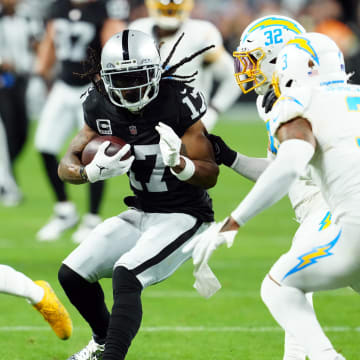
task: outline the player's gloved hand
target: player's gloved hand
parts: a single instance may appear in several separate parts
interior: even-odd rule
[[[192,251],[193,263],[196,267],[197,266],[203,263],[208,263],[211,255],[219,246],[226,243],[229,249],[232,245],[235,237],[237,233],[235,230],[220,232],[224,224],[228,221],[228,217],[221,222],[217,223],[213,223],[210,227],[198,236],[197,236],[186,244],[182,250],[183,253],[187,253]]]
[[[106,141],[100,145],[93,159],[89,164],[85,166],[85,170],[89,181],[93,183],[100,180],[104,180],[112,177],[117,176],[124,174],[128,172],[135,158],[134,156],[130,156],[127,160],[120,160],[130,149],[130,145],[128,143],[118,151],[115,155],[111,156],[106,155],[105,152],[106,148],[110,145],[110,141]]]
[[[180,164],[180,154],[181,144],[182,144],[181,140],[177,135],[172,128],[167,125],[163,123],[159,122],[159,123],[155,128],[160,135],[160,140],[159,144],[164,164],[170,167],[174,167]]]
[[[222,138],[216,135],[210,134],[207,135],[207,136],[211,143],[213,147],[216,163],[219,165],[223,164],[229,167],[233,164],[236,158],[237,154],[237,152],[228,147],[228,145],[224,142]]]
[[[265,113],[267,113],[271,111],[273,106],[277,99],[277,97],[273,88],[271,87],[265,94],[262,101],[262,106],[264,109]]]

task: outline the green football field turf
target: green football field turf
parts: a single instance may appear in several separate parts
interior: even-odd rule
[[[187,262],[168,280],[143,291],[143,320],[141,328],[128,353],[127,360],[278,360],[282,360],[283,333],[271,316],[260,298],[259,291],[262,280],[270,267],[282,253],[288,249],[297,226],[288,200],[284,199],[278,204],[251,221],[240,231],[232,248],[221,247],[212,257],[211,264],[223,287],[215,296],[207,300],[200,297],[192,287],[194,281],[191,261]],[[53,198],[44,175],[39,157],[32,148],[31,137],[17,167],[18,178],[25,195],[25,201],[17,208],[0,208],[0,263],[9,265],[35,279],[43,279],[50,282],[71,314],[74,326],[73,336],[67,341],[59,341],[54,334],[36,311],[22,299],[0,294],[0,360],[64,360],[84,346],[90,339],[91,333],[86,324],[68,301],[57,280],[57,272],[62,260],[75,248],[69,231],[58,241],[50,243],[40,243],[35,240],[35,233],[51,215]],[[359,324],[360,316],[358,296],[350,290],[343,289],[315,295],[314,302],[320,321],[336,348],[344,354],[348,360],[359,360],[360,329]],[[214,130],[240,151],[253,156],[264,156],[267,142],[263,124],[259,122],[243,124],[223,120]],[[226,168],[222,168],[216,188],[209,190],[213,198],[217,221],[221,220],[232,211],[250,188],[252,184]],[[101,216],[108,217],[125,210],[122,200],[125,195],[130,193],[126,177],[109,180]],[[67,187],[82,214],[86,208],[87,185]],[[112,303],[111,281],[106,279],[102,281],[109,307]]]

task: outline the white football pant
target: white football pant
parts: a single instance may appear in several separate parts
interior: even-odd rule
[[[147,213],[134,209],[130,209],[117,216],[108,219],[94,229],[90,235],[62,262],[91,283],[105,277],[111,277],[114,267],[123,266],[134,273],[144,288],[168,278],[183,263],[190,258],[192,254],[183,254],[181,250],[188,240],[204,231],[209,225],[198,220],[193,216],[181,213]]]

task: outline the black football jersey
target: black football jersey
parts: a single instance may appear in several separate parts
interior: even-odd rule
[[[53,21],[55,30],[54,41],[55,45],[56,57],[61,64],[61,68],[59,78],[70,85],[77,86],[82,86],[87,84],[89,80],[73,74],[76,73],[80,74],[84,73],[83,62],[87,59],[89,47],[99,54],[101,50],[100,33],[105,20],[109,18],[116,18],[122,20],[126,20],[128,16],[129,6],[127,0],[98,0],[94,2],[89,2],[77,7],[69,0],[58,0],[53,4],[47,20]]]
[[[163,122],[172,128],[179,137],[183,136],[187,129],[200,119],[206,111],[206,105],[203,95],[193,88],[173,80],[161,80],[159,95],[137,114],[130,112],[126,109],[113,105],[106,97],[94,89],[90,90],[83,104],[85,123],[100,135],[113,135],[121,138],[131,145],[132,154],[135,155],[135,160],[128,174],[131,188],[135,195],[132,205],[144,211],[149,212],[169,213],[178,212],[190,214],[204,221],[213,221],[212,202],[206,190],[179,180],[170,172],[170,168],[164,165],[159,145],[160,137],[155,127],[159,122]]]

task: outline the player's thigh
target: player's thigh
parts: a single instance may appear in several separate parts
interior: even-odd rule
[[[312,232],[308,234],[304,233],[302,238],[300,238],[294,243],[289,252],[280,257],[271,269],[270,274],[276,281],[284,285],[295,287],[307,292],[334,289],[351,285],[354,280],[353,279],[358,277],[360,273],[360,264],[357,259],[360,257],[360,226],[354,226],[346,225],[340,226],[334,224],[323,232]]]
[[[177,213],[171,214],[148,214],[144,222],[144,230],[135,247],[125,254],[116,262],[115,267],[119,266],[123,266],[132,271],[144,287],[157,283],[167,278],[179,268],[192,255],[182,253],[182,248],[193,236],[197,235],[206,229],[209,225],[189,215]]]
[[[35,136],[35,146],[38,151],[51,154],[58,154],[67,139],[70,135],[76,125],[75,120],[75,115],[71,105],[69,106],[73,100],[71,98],[71,94],[68,90],[69,86],[59,81],[54,84],[54,85],[48,97],[45,105],[41,114]]]
[[[296,243],[300,238],[300,241],[308,240],[311,243],[313,236],[317,237],[317,234],[321,232],[322,233],[326,232],[332,225],[331,218],[331,214],[328,208],[324,206],[320,206],[320,207],[311,211],[309,215],[305,218],[299,226],[293,238],[293,243]]]
[[[105,277],[111,277],[115,262],[125,253],[129,251],[134,246],[141,235],[137,225],[140,218],[139,214],[133,210],[129,210],[117,216],[107,219],[96,227],[90,234],[63,262],[65,264],[85,279],[91,282],[94,282]]]

